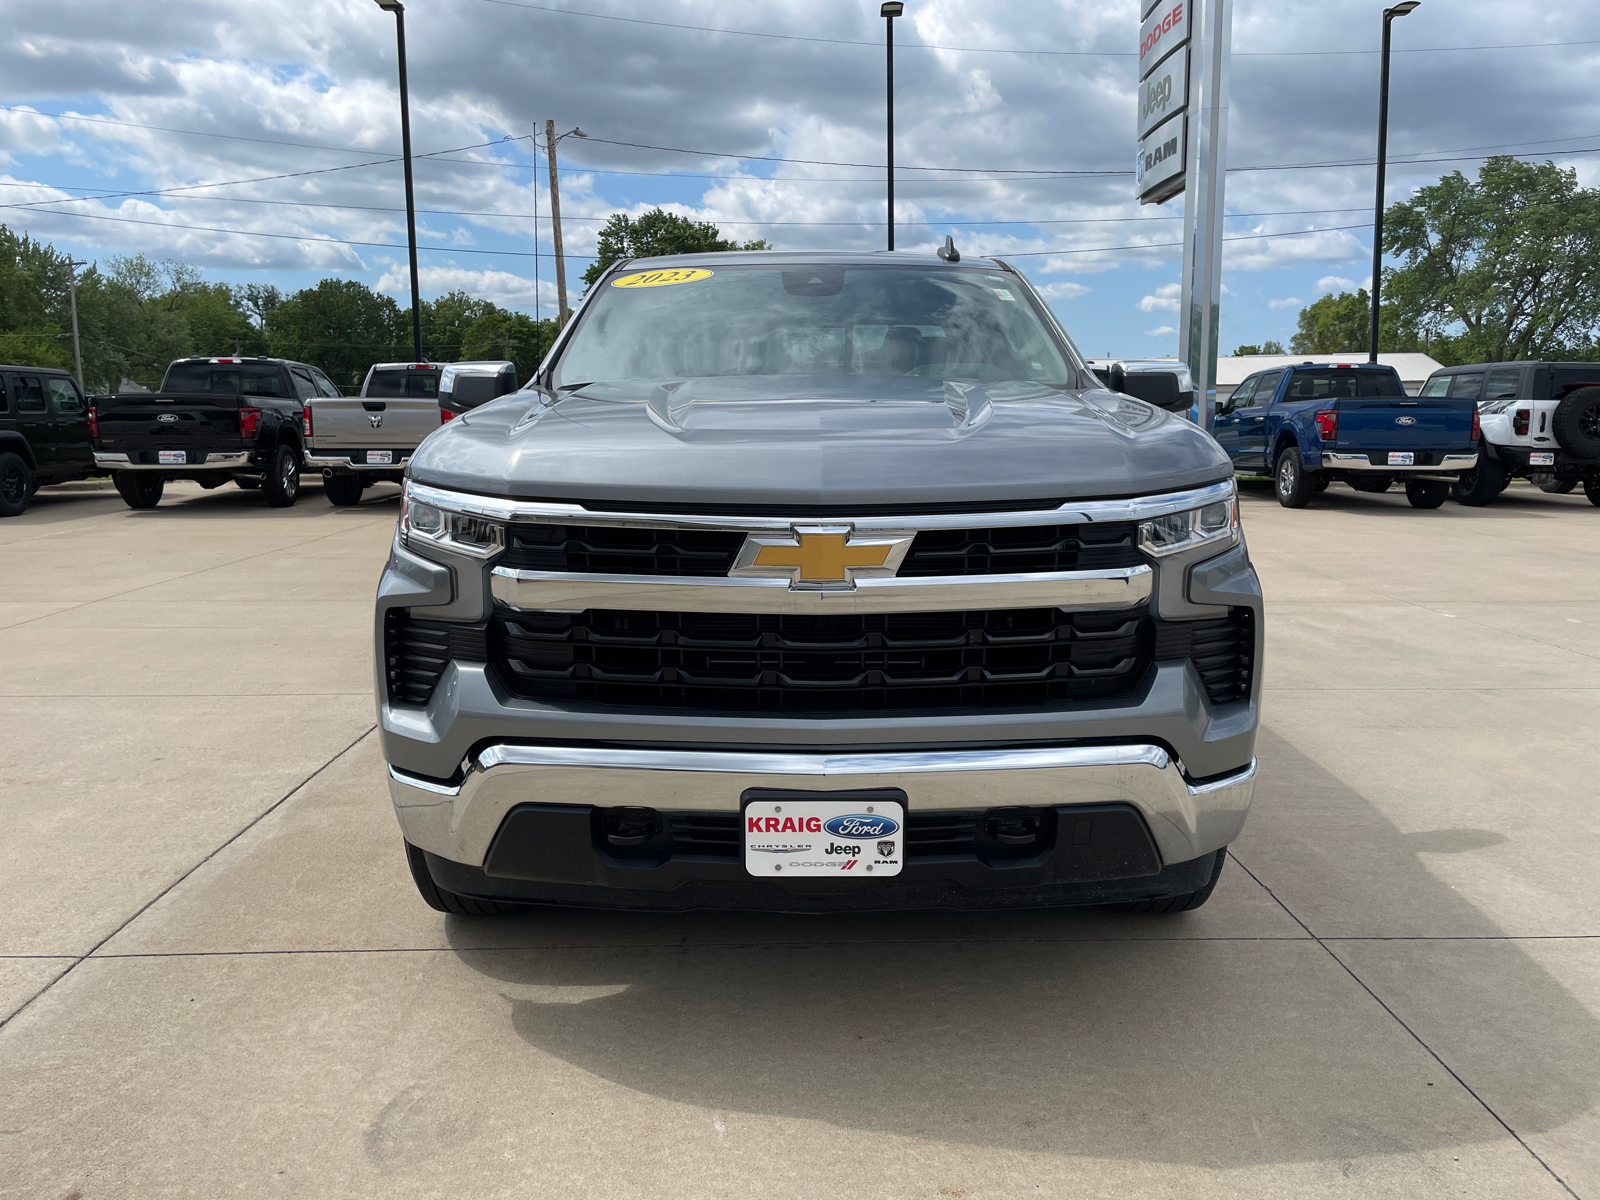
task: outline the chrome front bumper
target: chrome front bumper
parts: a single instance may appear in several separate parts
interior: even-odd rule
[[[1372,463],[1368,455],[1363,453],[1337,453],[1324,451],[1322,455],[1322,469],[1335,469],[1386,474],[1428,474],[1455,473],[1474,469],[1478,458],[1476,453],[1443,455],[1440,464],[1408,466],[1377,465]]]
[[[252,451],[244,450],[236,452],[210,452],[204,462],[173,465],[138,463],[131,462],[126,453],[93,451],[96,466],[108,470],[177,471],[202,470],[206,471],[225,470],[238,470],[248,467]]]
[[[481,866],[507,812],[520,803],[609,807],[636,806],[668,811],[740,811],[742,794],[751,787],[821,791],[880,788],[902,788],[912,811],[1128,802],[1142,813],[1165,865],[1189,861],[1228,845],[1238,836],[1253,798],[1255,760],[1230,776],[1200,784],[1188,782],[1179,762],[1161,747],[1149,744],[848,754],[785,753],[510,745],[497,743],[478,752],[461,784],[445,785],[389,767],[390,794],[406,840],[441,857],[475,867]]]

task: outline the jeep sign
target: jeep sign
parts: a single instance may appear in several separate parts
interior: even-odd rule
[[[1137,138],[1142,139],[1157,125],[1186,107],[1188,98],[1188,54],[1187,50],[1168,56],[1138,87]]]

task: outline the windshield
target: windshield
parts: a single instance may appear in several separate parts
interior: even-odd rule
[[[885,266],[796,265],[672,269],[626,274],[603,285],[586,303],[581,322],[559,363],[559,387],[598,382],[651,381],[730,376],[890,376],[995,383],[1016,381],[1058,387],[1073,386],[1074,374],[1016,277],[994,270]]]
[[[439,376],[441,372],[439,368],[425,369],[397,368],[373,370],[362,395],[371,398],[433,398],[437,396]]]
[[[1294,372],[1287,394],[1286,399],[1359,398],[1378,398],[1401,397],[1406,395],[1397,373],[1392,369],[1333,368],[1298,369]]]
[[[281,369],[275,364],[250,365],[244,364],[217,364],[202,362],[174,363],[168,369],[161,390],[165,393],[288,397],[287,387]]]

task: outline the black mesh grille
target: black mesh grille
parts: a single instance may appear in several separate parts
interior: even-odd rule
[[[1009,527],[989,529],[931,530],[918,533],[898,576],[957,576],[1104,569],[1138,566],[1142,561],[1135,544],[1136,524],[1118,522],[1099,524]]]
[[[389,609],[385,623],[385,652],[388,689],[391,703],[425,706],[450,660],[484,662],[486,641],[484,626],[415,619],[404,609]]]
[[[498,565],[527,570],[673,576],[726,577],[745,538],[743,533],[711,530],[614,528],[599,526],[518,525],[511,527],[511,543]]]
[[[839,712],[869,710],[1021,707],[1126,696],[1137,686],[1152,658],[1152,626],[1143,608],[1110,613],[1067,613],[1055,608],[945,613],[819,616],[604,611],[497,614],[490,635],[491,658],[506,688],[523,698],[588,702],[608,705],[726,711]]]
[[[1252,680],[1254,641],[1253,610],[1241,607],[1230,609],[1228,617],[1210,621],[1157,624],[1154,657],[1158,660],[1177,658],[1192,658],[1211,701],[1216,704],[1228,703],[1249,696]]]

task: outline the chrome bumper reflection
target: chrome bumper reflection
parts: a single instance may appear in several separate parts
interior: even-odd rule
[[[1322,466],[1326,469],[1356,470],[1387,474],[1396,473],[1429,473],[1456,472],[1474,469],[1478,457],[1476,453],[1443,455],[1440,464],[1407,466],[1378,465],[1371,462],[1367,454],[1326,452],[1322,453]]]
[[[127,453],[93,451],[96,466],[109,470],[135,470],[158,471],[191,470],[234,470],[248,466],[252,451],[226,452],[210,452],[203,462],[189,462],[177,465],[140,463],[131,462]]]
[[[393,471],[402,470],[409,461],[411,452],[407,451],[404,457],[396,458],[392,463],[378,463],[354,462],[347,456],[337,456],[309,455],[304,459],[307,469],[347,469],[357,471]]]
[[[1129,608],[1149,601],[1154,573],[1148,565],[1111,570],[979,576],[858,578],[853,589],[834,591],[792,590],[787,578],[643,576],[545,572],[494,568],[490,587],[496,603],[518,610],[567,610],[606,609],[719,613],[890,613],[1057,607],[1077,610]]]
[[[752,787],[824,790],[902,788],[913,811],[1129,802],[1141,810],[1166,864],[1187,861],[1227,845],[1237,837],[1252,801],[1256,761],[1224,778],[1192,785],[1169,753],[1157,745],[1128,745],[861,754],[747,753],[692,750],[493,745],[480,752],[461,785],[438,784],[389,767],[390,794],[408,841],[456,862],[480,866],[506,813],[519,803],[649,807],[664,810],[739,811],[743,792]]]

